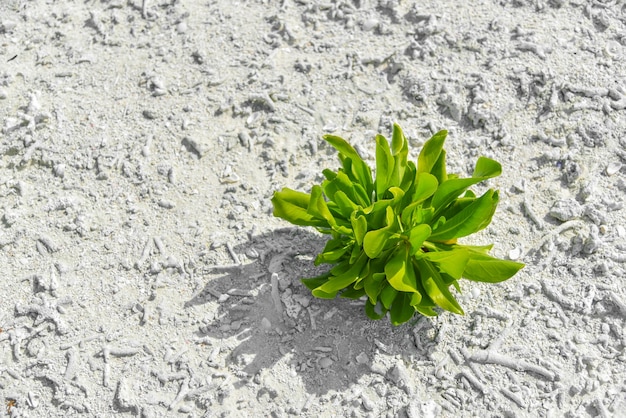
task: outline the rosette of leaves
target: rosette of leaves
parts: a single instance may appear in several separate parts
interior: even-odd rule
[[[446,153],[443,147],[448,131],[443,130],[432,136],[423,146],[416,164],[408,159],[408,142],[399,126],[394,124],[391,145],[383,135],[376,135],[376,175],[374,181],[371,169],[350,144],[338,136],[327,135],[323,138],[338,151],[342,167],[335,171],[323,169],[325,180],[307,193],[284,188],[273,195],[274,215],[300,226],[311,226],[331,237],[315,260],[316,266],[322,263],[335,264],[328,272],[318,277],[301,279],[315,297],[330,299],[338,296],[365,300],[365,312],[371,319],[380,319],[388,313],[393,324],[398,325],[411,319],[415,313],[430,316],[437,315],[436,307],[458,314],[464,313],[449,287],[461,291],[458,281],[462,278],[472,281],[496,283],[507,280],[523,267],[521,263],[495,258],[487,254],[493,245],[480,246],[460,245],[456,240],[482,230],[490,223],[499,199],[498,192],[491,189],[476,197],[469,187],[501,174],[501,164],[489,158],[479,156],[471,178],[461,178],[446,171]]]

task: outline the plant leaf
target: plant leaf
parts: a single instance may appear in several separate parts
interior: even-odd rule
[[[314,264],[317,265],[324,263],[335,263],[340,259],[350,250],[353,245],[353,240],[352,242],[348,241],[347,243],[339,239],[330,239],[326,244],[322,252],[318,254],[315,260]]]
[[[420,250],[424,241],[430,237],[431,233],[431,229],[429,225],[425,224],[419,224],[409,230],[408,237],[411,247],[410,255],[413,256]]]
[[[499,200],[498,193],[492,190],[488,190],[479,198],[463,209],[451,219],[447,219],[445,223],[434,228],[429,240],[434,241],[445,241],[469,235],[482,229],[489,225]]]
[[[438,268],[440,272],[445,273],[455,279],[460,279],[470,258],[470,254],[469,251],[463,248],[458,248],[448,251],[444,251],[428,252],[420,254],[420,257],[433,262]]]
[[[425,316],[430,316],[432,317],[437,316],[437,312],[430,306],[414,305],[414,309],[421,314]]]
[[[312,188],[310,197],[309,204],[307,208],[307,212],[311,215],[318,218],[323,219],[332,227],[332,226],[336,225],[336,221],[330,212],[322,194],[322,189],[320,185],[316,185]]]
[[[432,202],[432,206],[436,208],[439,213],[445,209],[455,198],[461,195],[466,189],[472,185],[497,176],[501,175],[501,165],[497,162],[486,157],[480,157],[475,167],[474,174],[471,178],[452,178],[442,183],[433,197]]]
[[[330,227],[327,221],[321,219],[317,219],[306,211],[310,202],[310,195],[287,188],[284,188],[280,191],[275,192],[272,198],[273,208],[273,215],[284,219],[293,224],[303,226]]]
[[[438,180],[439,184],[445,182],[448,178],[446,167],[446,151],[442,149],[437,160],[431,169],[430,173]]]
[[[477,178],[490,178],[499,176],[502,172],[502,167],[500,163],[492,159],[482,156],[478,158],[472,177]]]
[[[341,274],[336,276],[332,275],[329,278],[327,282],[311,291],[315,297],[322,298],[334,298],[338,291],[342,290],[358,280],[363,273],[367,274],[367,258],[364,253],[348,270]],[[334,269],[330,269],[332,274]]]
[[[353,203],[357,203],[358,200],[353,182],[349,178],[342,170],[336,173],[332,173],[333,177],[326,176],[327,178],[322,184],[324,193],[331,201],[335,201],[335,195],[340,191],[346,194],[346,195]]]
[[[387,280],[392,287],[398,291],[411,293],[418,292],[416,282],[416,276],[409,258],[408,249],[406,245],[399,247],[391,256],[387,261],[384,269]]]
[[[388,311],[388,309],[384,308],[380,302],[374,303],[370,302],[370,300],[367,300],[365,306],[365,312],[369,318],[374,320],[378,320],[384,317]]]
[[[358,299],[365,295],[365,291],[362,289],[357,289],[353,287],[354,288],[349,288],[342,292],[340,295],[341,298],[356,299]]]
[[[367,232],[367,227],[368,227],[366,218],[362,215],[357,215],[354,211],[350,217],[351,224],[353,229],[354,235],[357,245],[361,246],[363,242],[364,237]]]
[[[367,232],[364,237],[363,242],[363,249],[369,258],[373,259],[378,257],[388,243],[388,240],[394,232],[392,229],[395,220],[392,208],[388,206],[386,209],[386,226],[382,228]]]
[[[374,259],[380,255],[384,248],[387,243],[388,239],[392,233],[388,229],[388,227],[384,227],[379,229],[372,231],[367,232],[364,237],[363,242],[363,248],[368,257]]]
[[[390,181],[393,186],[401,187],[401,183],[403,182],[405,171],[408,165],[408,142],[402,130],[398,124],[394,123],[391,148],[392,155],[394,160],[393,173]]]
[[[404,173],[399,186],[405,193],[403,203],[403,207],[411,203],[411,199],[413,195],[416,183],[417,175],[415,164],[411,161],[407,161],[404,169]]]
[[[308,288],[312,290],[322,285],[327,282],[330,275],[329,271],[319,276],[311,278],[305,278],[301,279],[302,283]]]
[[[442,211],[469,187],[484,180],[484,178],[460,178],[455,179],[450,179],[440,184],[431,201],[431,205],[439,212]]]
[[[443,145],[447,135],[447,130],[441,130],[432,136],[423,146],[418,157],[417,173],[425,172],[426,173],[431,173],[431,170],[438,160],[443,149]]]
[[[436,177],[429,173],[418,173],[416,189],[413,198],[413,203],[420,203],[424,201],[435,194],[437,190],[439,183]]]
[[[384,273],[370,273],[363,281],[364,285],[364,289],[369,299],[373,304],[377,301],[383,286],[385,278],[386,277]],[[374,271],[371,268],[370,271]]]
[[[469,280],[481,282],[497,283],[507,280],[517,273],[520,269],[524,267],[524,264],[508,260],[499,259],[477,251],[471,251],[469,260],[463,273],[463,277]]]
[[[438,185],[437,179],[429,173],[419,173],[417,179],[417,183],[414,189],[412,198],[402,211],[401,218],[409,225],[414,211],[422,206],[423,202],[432,196],[436,192]]]
[[[382,290],[380,294],[380,300],[385,308],[388,310],[391,306],[398,292],[392,287],[390,285],[386,285]]]
[[[415,309],[410,303],[411,299],[411,295],[408,293],[400,292],[396,297],[393,302],[390,312],[390,318],[393,325],[396,326],[406,322],[412,318],[415,313]]]
[[[391,186],[390,182],[394,167],[394,161],[387,139],[381,135],[376,135],[376,172],[375,187],[377,199],[382,199],[385,191]]]
[[[419,268],[421,276],[421,281],[426,292],[433,302],[442,308],[451,312],[463,315],[464,312],[443,281],[439,273],[430,261],[423,259],[416,259],[416,262]]]
[[[373,184],[371,170],[352,146],[342,138],[332,135],[324,135],[323,138],[336,149],[340,152],[340,157],[345,166],[347,163],[350,167],[350,170],[346,174],[360,184],[363,188],[367,196],[371,196],[373,189]],[[346,158],[350,160],[350,162],[346,163]],[[341,158],[342,154],[345,158]]]
[[[329,196],[337,205],[344,219],[350,219],[351,214],[359,208],[343,191],[339,190],[334,195],[332,198]]]
[[[412,292],[410,302],[411,306],[413,306],[417,305],[421,302],[422,298],[422,297],[421,293],[417,292],[413,293]]]

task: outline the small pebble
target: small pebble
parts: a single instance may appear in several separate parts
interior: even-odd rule
[[[606,169],[606,173],[608,176],[612,176],[620,171],[623,165],[619,162],[609,163]]]
[[[513,261],[517,260],[521,257],[522,253],[522,249],[521,247],[517,247],[511,250],[510,250],[508,255],[510,260],[514,260]]]
[[[379,21],[376,19],[368,19],[362,23],[362,29],[365,31],[369,31],[375,28],[379,25]]]
[[[64,164],[55,164],[53,168],[53,172],[55,176],[62,178],[64,177],[66,165]]]
[[[269,330],[271,327],[271,322],[265,317],[263,317],[261,321],[261,327],[267,330]]]
[[[364,394],[361,394],[361,399],[363,408],[367,411],[372,411],[375,407],[375,403]]]
[[[360,353],[360,354],[356,356],[356,359],[357,363],[361,364],[365,364],[369,363],[370,360],[368,356],[363,352]]]
[[[175,203],[168,200],[163,200],[163,199],[158,201],[158,205],[163,208],[166,209],[171,209],[175,207],[176,206]]]
[[[563,199],[555,202],[552,206],[549,212],[549,215],[557,219],[565,222],[566,221],[578,218],[582,215],[583,209],[577,201],[573,199]]]
[[[330,367],[333,363],[332,359],[331,359],[328,357],[324,357],[319,360],[319,366],[324,369]]]
[[[157,118],[158,117],[157,113],[151,110],[145,109],[142,113],[145,118],[149,120],[153,120]]]
[[[17,23],[9,20],[5,20],[0,23],[0,33],[3,33],[12,31],[17,25]]]
[[[179,34],[183,34],[187,32],[188,30],[188,26],[185,22],[181,22],[176,26],[176,30]]]

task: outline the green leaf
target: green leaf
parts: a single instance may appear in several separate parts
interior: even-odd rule
[[[380,300],[386,309],[390,309],[391,306],[398,292],[392,287],[388,285],[384,287],[380,294]]]
[[[355,182],[342,170],[340,170],[336,173],[330,172],[326,172],[325,175],[328,178],[322,182],[324,193],[330,200],[334,200],[337,192],[340,191],[344,192],[352,202],[363,207],[368,207],[371,203],[371,199],[366,191],[361,184]]]
[[[477,178],[490,178],[499,176],[502,172],[501,164],[496,161],[486,157],[481,156],[477,161],[472,177]]]
[[[409,257],[408,248],[405,246],[400,246],[387,261],[384,269],[387,280],[393,288],[399,291],[412,293],[417,292],[416,277]]]
[[[364,237],[363,242],[363,248],[368,257],[373,259],[378,257],[381,253],[387,244],[388,240],[392,233],[388,230],[388,226],[377,230],[367,232]]]
[[[399,125],[394,123],[393,127],[392,144],[391,149],[394,160],[393,174],[391,177],[391,184],[394,186],[402,187],[405,171],[408,166],[408,142],[402,130]],[[403,188],[403,190],[407,190]]]
[[[408,231],[408,237],[411,247],[410,255],[412,256],[416,254],[421,249],[422,245],[426,239],[428,239],[431,234],[431,229],[429,225],[425,224],[419,224]]]
[[[463,277],[469,280],[481,282],[497,283],[507,280],[517,273],[520,269],[524,267],[524,264],[508,260],[499,259],[477,251],[471,251],[469,260],[463,273]]]
[[[417,312],[423,315],[430,316],[437,316],[437,314],[434,310],[435,304],[425,291],[422,289],[420,293],[413,293],[411,300],[411,304]],[[418,294],[421,298],[416,297]]]
[[[440,213],[456,198],[461,195],[464,191],[472,185],[497,176],[501,175],[501,165],[495,161],[485,157],[480,157],[475,167],[474,174],[472,178],[451,178],[441,184],[433,197],[431,204]]]
[[[332,172],[328,173],[330,171],[325,169],[325,173],[332,174],[332,178],[330,175],[325,175],[327,179],[322,182],[322,186],[324,193],[330,200],[334,201],[336,193],[341,191],[347,195],[349,199],[353,202],[357,201],[353,183],[346,174],[342,170],[336,173]]]
[[[350,168],[346,174],[361,185],[367,196],[371,196],[373,189],[373,184],[371,170],[367,164],[362,159],[353,147],[342,138],[332,135],[324,135],[323,139],[340,152],[340,158],[344,164],[345,167],[347,164]],[[345,160],[347,159],[351,160],[348,162]]]
[[[498,193],[488,189],[484,194],[462,210],[451,219],[449,219],[442,225],[437,228],[433,228],[433,232],[429,239],[432,241],[446,241],[472,234],[488,226],[494,214],[499,200]]]
[[[390,312],[390,318],[393,325],[396,326],[406,322],[412,318],[415,313],[415,308],[410,304],[411,298],[411,294],[400,292],[396,297],[393,302]]]
[[[350,264],[354,264],[359,258],[363,252],[364,252],[360,246],[356,245],[354,246],[353,247],[352,252],[350,256],[349,261]]]
[[[344,219],[350,219],[352,213],[360,207],[354,203],[343,191],[337,191],[331,199],[337,204]]]
[[[429,173],[419,173],[417,179],[417,183],[415,193],[413,197],[413,203],[420,203],[424,201],[435,194],[437,190],[439,183],[436,177]]]
[[[361,246],[363,242],[364,237],[367,232],[367,227],[368,227],[366,218],[362,215],[357,215],[354,211],[350,217],[351,224],[354,232],[354,236],[357,243],[357,245]]]
[[[318,219],[310,214],[307,210],[310,202],[310,195],[287,188],[284,188],[280,191],[275,192],[272,199],[273,207],[273,215],[284,219],[293,224],[302,226],[331,227],[326,220]]]
[[[455,279],[460,279],[470,258],[470,254],[469,251],[463,248],[459,248],[448,251],[428,252],[420,254],[420,257],[433,262],[438,268],[440,272],[445,273]]]
[[[369,299],[373,304],[377,301],[384,284],[384,281],[386,277],[384,273],[372,273],[372,268],[369,275],[363,280],[364,285],[364,289]]]
[[[423,146],[418,158],[417,173],[431,173],[432,168],[435,166],[440,157],[447,134],[447,131],[443,130],[433,135]]]
[[[328,272],[313,278],[305,278],[301,279],[302,283],[308,288],[312,290],[322,285],[327,282],[330,275]]]
[[[365,309],[366,314],[369,318],[374,320],[378,320],[384,317],[388,311],[388,309],[384,308],[380,302],[374,303],[370,302],[370,300],[366,300]]]
[[[451,203],[445,210],[441,212],[441,215],[448,219],[452,218],[462,210],[468,206],[476,200],[475,196],[471,197],[464,197],[458,198]],[[464,194],[467,195],[469,191]]]
[[[324,263],[335,263],[340,259],[353,247],[354,241],[349,241],[345,242],[339,239],[331,239],[326,243],[325,247],[321,253],[316,257],[314,264],[317,265]]]
[[[368,257],[373,259],[378,257],[389,242],[389,238],[394,234],[393,228],[395,221],[394,213],[391,207],[386,207],[386,226],[382,228],[367,232],[364,237],[363,242],[363,248]]]
[[[448,178],[446,167],[446,151],[442,150],[437,160],[433,166],[430,172],[437,179],[440,184],[446,181]]]
[[[430,261],[423,259],[416,259],[416,262],[420,271],[422,284],[426,292],[433,302],[442,308],[451,312],[459,314],[464,314],[463,310],[450,292],[447,285],[443,281],[439,273]]]
[[[347,290],[343,291],[340,295],[341,298],[356,299],[358,299],[365,295],[365,291],[363,289],[349,288]]]
[[[406,206],[412,202],[412,198],[415,189],[417,176],[417,171],[414,163],[408,160],[404,169],[404,173],[399,186],[405,193],[402,204],[403,207]]]
[[[313,296],[320,298],[333,298],[336,296],[337,292],[347,287],[358,280],[361,277],[367,274],[367,258],[364,253],[347,271],[346,271],[339,275],[331,275],[327,282],[313,290]],[[330,269],[332,274],[334,269]]]
[[[324,199],[322,193],[322,189],[319,185],[315,185],[312,189],[308,207],[307,212],[311,215],[317,218],[324,219],[331,227],[336,225],[336,221],[330,212]]]
[[[390,182],[394,167],[394,160],[391,153],[387,139],[381,135],[376,135],[376,174],[375,187],[377,199],[381,199],[387,189],[391,186]]]
[[[405,206],[401,213],[401,217],[406,224],[410,226],[411,225],[410,220],[413,216],[413,212],[422,206],[423,202],[432,196],[437,191],[438,182],[436,178],[429,173],[420,173],[417,178],[417,183],[410,203]]]
[[[420,292],[416,292],[411,294],[410,305],[413,306],[420,304],[420,303],[422,300],[422,295]]]
[[[329,169],[324,169],[323,168],[322,173],[326,179],[326,180],[331,181],[336,178],[337,174],[338,173]]]
[[[434,311],[433,307],[429,306],[415,305],[414,308],[416,311],[425,316],[429,316],[433,317],[438,315],[436,311]]]
[[[438,212],[438,213],[442,211],[469,187],[484,180],[484,178],[462,178],[460,179],[450,179],[440,184],[432,199],[431,204]]]

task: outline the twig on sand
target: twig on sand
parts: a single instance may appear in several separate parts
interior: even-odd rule
[[[485,350],[481,350],[473,353],[469,359],[475,362],[485,364],[495,364],[510,368],[515,370],[531,372],[542,376],[552,381],[559,380],[559,376],[555,373],[546,369],[546,368],[533,364],[523,360],[517,360],[504,355]]]

